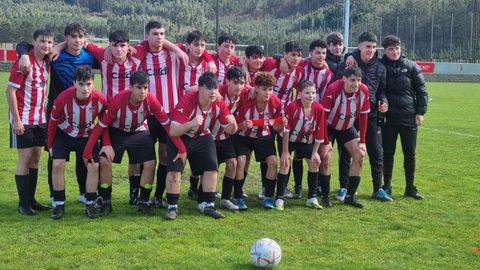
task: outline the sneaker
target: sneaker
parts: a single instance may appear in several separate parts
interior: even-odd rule
[[[136,205],[137,203],[138,198],[139,194],[139,189],[137,188],[133,188],[131,194],[130,192],[129,205]]]
[[[214,206],[206,206],[203,210],[203,214],[207,216],[214,217],[212,218],[218,219],[225,218],[225,217],[222,213],[218,212]]]
[[[85,194],[80,194],[78,198],[78,202],[85,204],[87,203],[87,198],[86,200]]]
[[[275,202],[275,209],[281,211],[285,210],[284,209],[284,200],[282,199],[277,199]]]
[[[414,186],[411,188],[406,189],[404,195],[407,197],[411,197],[417,200],[423,200],[424,198],[424,196],[420,193],[418,191],[416,187]]]
[[[189,188],[187,193],[188,197],[192,199],[193,200],[197,201],[198,199],[198,190],[194,190],[190,188]]]
[[[318,202],[317,198],[313,197],[315,198],[311,198],[306,201],[306,205],[308,208],[317,209],[321,209],[323,208]]]
[[[31,208],[34,210],[42,211],[46,211],[51,209],[53,208],[49,205],[45,205],[41,204],[37,201],[34,198],[33,201],[31,203]]]
[[[390,186],[383,185],[382,188],[390,197],[392,194],[392,187]]]
[[[333,206],[328,196],[322,196],[321,199],[321,205],[323,205],[325,207],[329,208]]]
[[[102,200],[100,207],[100,215],[103,216],[107,216],[113,211],[112,204],[111,200]]]
[[[362,204],[358,201],[352,196],[350,197],[345,198],[344,203],[351,206],[358,208],[363,208],[363,204]]]
[[[156,197],[153,197],[153,199],[152,203],[155,208],[166,208],[168,206],[167,202],[163,200]]]
[[[294,198],[294,196],[291,191],[287,188],[285,188],[284,194],[284,198]]]
[[[98,205],[95,203],[90,203],[92,204],[87,204],[86,207],[85,212],[86,216],[92,219],[96,218],[100,216],[100,214],[99,209],[100,211],[99,205]]]
[[[235,199],[235,202],[238,207],[240,211],[244,211],[248,210],[248,208],[246,204],[244,199]]]
[[[347,189],[345,188],[340,188],[338,191],[336,198],[339,201],[343,202],[345,199],[347,193]]]
[[[177,207],[173,207],[168,209],[165,215],[165,219],[168,220],[175,220],[177,218],[178,212]]]
[[[294,199],[298,199],[302,197],[302,186],[295,186],[294,188],[295,192],[292,196]]]
[[[274,209],[275,207],[274,202],[273,204],[272,198],[266,197],[263,200],[263,204],[264,208],[269,209]]]
[[[137,205],[137,212],[147,215],[154,215],[154,213],[151,207],[149,202],[146,202],[138,200]]]
[[[265,198],[265,187],[262,187],[258,195],[258,197],[261,201],[262,200]]]
[[[65,212],[64,207],[64,205],[57,205],[53,208],[52,212],[52,216],[51,214],[52,219],[56,219],[55,220],[63,218]]]
[[[239,209],[240,208],[229,200],[225,199],[222,199],[220,204],[222,208],[223,208],[234,211],[238,211]]]
[[[383,189],[379,189],[378,191],[373,193],[372,196],[373,199],[375,199],[379,200],[383,202],[392,202],[393,200]]]
[[[206,206],[206,202],[201,202],[203,203],[199,203],[197,206],[198,211],[199,209],[199,212],[203,213],[204,210]]]

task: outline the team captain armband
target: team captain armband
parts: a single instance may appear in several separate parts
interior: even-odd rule
[[[252,121],[252,125],[257,127],[270,126],[277,126],[282,125],[282,117],[278,117],[275,119],[260,119],[250,120]]]

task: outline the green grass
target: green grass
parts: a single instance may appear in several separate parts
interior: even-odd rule
[[[251,196],[248,202],[250,209],[244,213],[225,212],[226,220],[215,220],[198,214],[195,209],[196,205],[182,192],[179,217],[174,223],[163,220],[164,209],[158,209],[154,218],[136,215],[135,208],[127,205],[128,187],[126,163],[114,167],[113,205],[115,211],[107,218],[90,220],[83,215],[84,207],[75,201],[78,194],[72,162],[67,165],[67,200],[66,215],[63,220],[53,221],[46,212],[34,217],[23,217],[16,212],[17,194],[13,178],[17,153],[8,147],[8,129],[7,106],[4,97],[0,102],[0,135],[4,142],[0,144],[0,189],[0,269],[246,269],[251,269],[248,252],[255,239],[266,237],[274,239],[282,246],[283,257],[278,269],[478,269],[480,255],[474,252],[480,245],[480,204],[478,199],[480,188],[480,113],[477,106],[480,99],[480,84],[428,83],[431,99],[424,127],[419,132],[417,162],[417,187],[426,197],[425,202],[403,198],[404,179],[401,153],[396,155],[393,184],[395,203],[382,203],[370,199],[371,191],[368,162],[363,170],[363,180],[359,189],[359,196],[366,208],[360,210],[338,204],[332,209],[316,211],[303,207],[304,199],[287,201],[284,213],[263,210],[259,201],[255,197],[260,185],[258,164],[253,165],[245,189]],[[40,169],[40,180],[36,198],[43,202],[48,202],[48,190],[46,182],[46,155],[42,155]],[[0,85],[6,86],[8,74],[0,72]],[[332,180],[332,191],[338,187],[336,168]],[[188,187],[184,181],[183,192]]]

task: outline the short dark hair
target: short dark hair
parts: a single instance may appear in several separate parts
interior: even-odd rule
[[[327,43],[324,41],[320,39],[317,39],[315,40],[310,43],[309,50],[312,51],[316,48],[318,47],[327,49]]]
[[[246,57],[250,57],[256,55],[261,57],[264,56],[264,51],[261,46],[255,45],[249,45],[251,46],[247,46],[245,50],[245,55]]]
[[[33,39],[35,40],[39,37],[43,36],[44,37],[54,37],[54,34],[52,30],[48,28],[44,27],[39,27],[41,28],[36,29],[33,34]]]
[[[401,45],[401,41],[399,37],[394,35],[387,35],[382,42],[382,47],[385,48],[392,46],[399,46]]]
[[[267,72],[260,72],[256,74],[254,81],[255,85],[258,86],[272,87],[275,86],[276,82],[276,80],[274,76],[271,73]]]
[[[377,36],[372,32],[364,32],[360,34],[358,38],[358,43],[365,42],[377,42]]]
[[[187,35],[186,40],[187,44],[191,44],[193,42],[205,41],[205,37],[204,37],[203,33],[197,30],[192,32],[191,32]]]
[[[215,74],[211,72],[206,72],[200,76],[198,80],[198,83],[199,87],[204,87],[208,89],[213,89],[218,88],[218,82]]]
[[[326,37],[326,41],[327,45],[331,44],[336,45],[343,43],[344,43],[344,39],[342,34],[339,32],[330,32]]]
[[[314,87],[315,89],[315,85],[312,81],[308,80],[305,80],[301,82],[300,87],[300,91],[302,91],[309,87]]]
[[[129,36],[127,32],[122,30],[115,30],[109,34],[109,42],[116,43],[118,43],[129,42]]]
[[[71,23],[67,25],[64,30],[64,36],[72,35],[76,33],[82,34],[85,35],[87,34],[86,29],[83,27],[78,23]]]
[[[290,41],[286,43],[285,42],[284,48],[284,52],[286,53],[293,52],[297,52],[302,53],[303,49],[303,46],[299,43],[295,41]]]
[[[154,20],[150,21],[145,25],[145,31],[148,35],[151,29],[160,28],[164,28],[164,27],[163,23],[162,23],[158,21],[152,21]]]
[[[346,68],[343,74],[343,76],[347,78],[352,76],[352,75],[356,77],[362,77],[362,71],[360,67],[353,65]]]
[[[136,71],[130,75],[130,85],[133,86],[136,84],[141,85],[148,85],[149,83],[149,78],[148,74],[144,71]]]
[[[80,81],[84,82],[90,80],[94,80],[94,77],[95,75],[92,70],[90,66],[85,65],[81,65],[77,67],[74,73],[74,81]]]
[[[220,35],[218,39],[217,44],[218,45],[220,46],[221,44],[226,42],[227,43],[231,43],[235,45],[236,43],[236,41],[232,35],[227,34],[223,33],[225,34]]]
[[[227,79],[230,81],[238,80],[242,78],[245,79],[246,79],[246,74],[244,70],[238,67],[236,67],[234,66],[229,69],[226,75]]]

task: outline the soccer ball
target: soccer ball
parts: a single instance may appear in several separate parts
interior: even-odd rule
[[[263,238],[264,239],[259,239],[255,241],[255,242],[251,248],[250,252],[250,256],[253,264],[257,267],[267,268],[272,267],[278,265],[281,259],[281,249],[277,242],[271,239]]]

